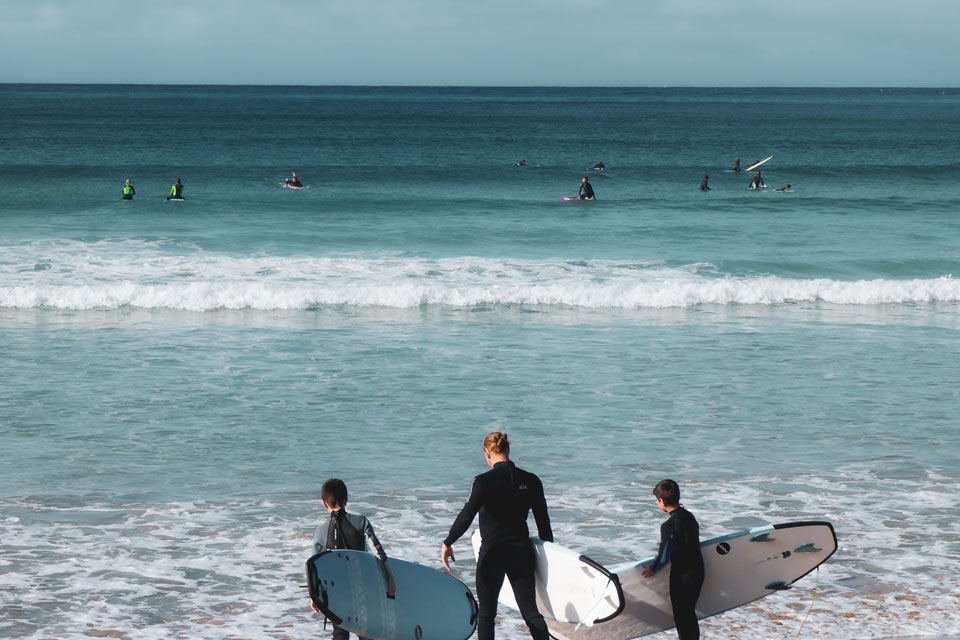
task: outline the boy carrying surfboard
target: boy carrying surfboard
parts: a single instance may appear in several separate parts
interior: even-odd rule
[[[317,527],[313,540],[314,553],[320,553],[327,549],[348,549],[364,551],[368,540],[380,557],[381,563],[388,585],[387,596],[393,598],[396,593],[396,584],[388,562],[388,558],[368,519],[361,515],[347,513],[345,509],[348,498],[347,487],[341,479],[330,478],[321,486],[321,496],[324,507],[330,514],[329,520]],[[333,640],[348,640],[350,632],[334,624]],[[321,611],[311,599],[311,607],[316,613]]]
[[[650,567],[644,567],[643,578],[650,578],[669,561],[671,565],[669,587],[672,610],[679,640],[698,640],[700,636],[695,606],[704,580],[704,565],[699,542],[699,526],[695,517],[680,504],[680,488],[674,480],[666,479],[658,483],[653,491],[659,508],[671,517],[661,525],[661,541],[657,558]]]

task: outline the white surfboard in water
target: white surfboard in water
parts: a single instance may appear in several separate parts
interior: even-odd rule
[[[623,610],[624,604],[623,594],[616,576],[592,559],[560,545],[535,538],[531,538],[537,560],[536,592],[538,609],[547,620],[557,620],[577,625],[591,626],[613,619]],[[518,607],[509,580],[505,579],[498,602],[517,611]],[[477,558],[482,540],[477,529],[472,536],[474,554]]]
[[[793,522],[756,528],[702,542],[701,549],[705,567],[705,581],[696,607],[698,618],[705,618],[741,606],[778,591],[785,590],[827,560],[838,548],[833,526],[827,522]],[[662,567],[651,579],[642,578],[642,570],[656,559],[652,557],[642,561],[609,567],[618,576],[625,598],[625,607],[621,614],[607,622],[589,627],[581,627],[558,621],[547,621],[553,635],[565,639],[575,636],[576,640],[629,640],[666,630],[674,627],[669,594],[669,566]]]
[[[748,172],[753,170],[757,168],[775,157],[772,155],[764,159],[751,165],[744,170]]]

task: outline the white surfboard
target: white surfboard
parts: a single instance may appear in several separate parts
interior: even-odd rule
[[[590,626],[613,619],[624,609],[624,597],[617,577],[605,568],[591,559],[560,545],[531,537],[537,559],[536,578],[536,592],[538,609],[545,618],[580,625]],[[519,610],[508,577],[501,590],[498,601],[506,606]],[[474,555],[478,558],[481,542],[480,533],[477,529],[472,536]]]
[[[753,170],[767,162],[774,157],[772,155],[764,159],[751,165],[743,170],[748,172]]]
[[[465,640],[473,634],[476,627],[478,609],[474,596],[468,587],[449,573],[419,564],[391,558],[389,562],[397,587],[395,598],[387,598],[387,582],[378,556],[362,551],[335,549],[316,554],[307,561],[306,569],[310,598],[331,622],[357,635],[378,640]]]
[[[765,526],[701,542],[701,549],[705,566],[705,581],[696,607],[698,618],[705,618],[743,605],[778,591],[785,590],[827,560],[838,549],[833,526],[827,522],[796,522]],[[662,567],[652,579],[642,578],[642,570],[656,559],[652,557],[643,561],[610,567],[620,579],[626,601],[624,611],[612,621],[586,628],[548,620],[551,632],[561,638],[569,638],[576,630],[576,640],[628,640],[663,631],[674,627],[669,594],[669,566]]]

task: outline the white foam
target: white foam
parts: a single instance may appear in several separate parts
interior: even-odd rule
[[[949,275],[918,279],[837,280],[826,278],[797,279],[768,275],[736,275],[719,273],[713,265],[701,263],[670,267],[655,261],[628,262],[611,260],[513,259],[472,257],[428,258],[397,256],[342,256],[338,257],[274,256],[235,257],[181,247],[174,256],[163,243],[125,241],[88,244],[65,242],[4,247],[5,260],[0,264],[0,308],[109,309],[123,307],[201,311],[224,309],[291,310],[331,306],[410,308],[425,306],[539,305],[602,309],[687,308],[702,305],[782,305],[796,303],[823,303],[846,305],[912,304],[960,301],[960,282]]]
[[[83,638],[109,631],[126,637],[213,638],[316,638],[322,621],[308,609],[302,564],[310,554],[312,530],[324,516],[313,497],[273,495],[270,501],[184,502],[149,505],[83,504],[52,507],[34,499],[0,500],[0,508],[14,516],[0,520],[0,556],[9,564],[0,574],[0,635],[28,638]],[[956,604],[960,572],[955,549],[960,529],[955,517],[955,478],[886,479],[879,473],[852,467],[821,475],[788,478],[750,477],[707,481],[681,479],[688,505],[699,518],[704,539],[767,523],[828,518],[836,526],[840,550],[820,571],[801,580],[794,588],[702,622],[705,637],[794,637],[812,602],[813,607],[801,637],[864,638],[937,634],[960,629],[960,608]],[[655,508],[646,483],[628,481],[585,486],[547,486],[556,540],[610,565],[654,554],[663,515]],[[369,516],[389,554],[438,567],[440,543],[461,505],[468,488],[459,484],[357,497],[352,510]],[[472,587],[475,567],[468,541],[457,542],[455,575]],[[529,637],[517,615],[502,610],[498,637],[513,640]],[[652,637],[667,640],[673,632]]]

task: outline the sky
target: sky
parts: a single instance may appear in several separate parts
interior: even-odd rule
[[[509,86],[675,86],[960,87],[960,0],[167,0],[0,0],[0,82],[86,83]]]

